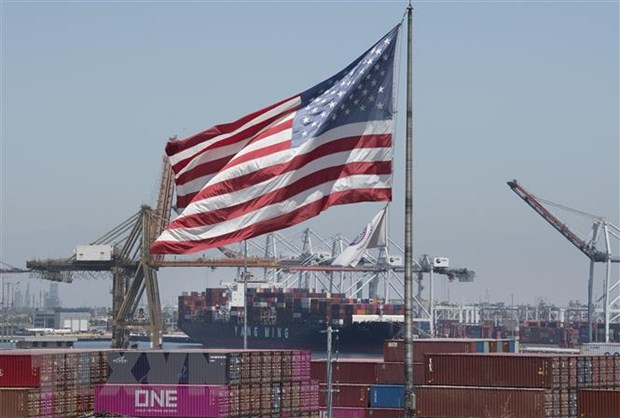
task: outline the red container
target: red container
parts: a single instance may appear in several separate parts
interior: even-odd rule
[[[370,385],[351,385],[335,384],[333,387],[333,406],[344,407],[367,408],[369,405],[369,399]],[[321,384],[320,387],[320,391],[319,402],[321,407],[325,407],[327,400],[327,385]]]
[[[367,411],[367,418],[402,418],[404,415],[404,409],[370,408]]]
[[[416,385],[423,385],[425,381],[425,364],[423,363],[414,363],[413,366],[413,384]]]
[[[570,373],[575,371],[576,363],[567,356],[525,355],[521,354],[431,354],[426,356],[425,369],[425,384],[440,385],[506,387],[547,388],[561,387],[563,378],[568,383]]]
[[[404,375],[405,371],[404,362],[383,362],[381,363],[377,363],[375,368],[376,380],[376,384],[404,384],[405,380]]]
[[[404,340],[385,340],[383,346],[384,362],[404,362],[405,355],[404,344]]]
[[[185,417],[220,418],[230,416],[229,391],[228,386],[212,385],[97,385],[95,392],[95,412],[102,413],[108,413],[138,417]]]
[[[578,418],[605,418],[616,417],[620,415],[620,390],[616,389],[611,389],[607,390],[601,389],[587,389],[578,391]]]
[[[474,353],[478,351],[477,346],[479,340],[463,339],[416,339],[412,341],[413,359],[413,363],[423,363],[425,354],[442,353]],[[386,340],[384,343],[384,360],[388,362],[404,362],[404,340]]]
[[[335,383],[349,383],[372,384],[376,382],[376,365],[382,362],[380,359],[347,359],[332,363],[332,381]],[[311,378],[320,382],[326,382],[326,360],[313,360],[311,367]]]
[[[416,417],[421,418],[490,418],[510,417],[519,418],[537,418],[552,417],[559,418],[560,414],[554,414],[545,407],[545,389],[496,388],[435,386],[421,386],[416,389]]]
[[[28,353],[23,350],[16,350],[4,351],[0,351],[0,387],[37,387],[43,384],[53,384],[52,380],[58,368],[58,358],[62,358],[63,354],[45,354],[35,351]]]
[[[38,406],[39,400],[35,389],[23,388],[14,388],[8,389],[4,388],[0,390],[0,417],[21,418],[32,418],[41,416]]]

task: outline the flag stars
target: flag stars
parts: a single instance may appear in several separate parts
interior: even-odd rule
[[[361,112],[362,111],[365,111],[366,107],[366,106],[362,104],[360,107]]]
[[[333,109],[336,105],[337,104],[333,101],[331,101],[328,106]]]
[[[384,92],[384,88],[383,86],[379,86],[378,91],[378,93],[382,93]]]
[[[365,88],[362,92],[362,93],[365,97],[368,93],[368,90],[366,89]]]
[[[385,70],[383,70],[380,72],[380,76],[385,76]]]
[[[388,38],[384,40],[384,44],[387,45],[389,45],[391,41],[391,40],[392,39]]]
[[[305,117],[304,117],[302,121],[304,124],[308,124],[310,121],[310,120],[307,116]]]
[[[384,106],[384,104],[380,102],[376,104],[376,106],[379,110],[383,110]]]
[[[369,96],[369,100],[372,101],[376,100],[375,99],[375,97],[376,96],[373,95]]]
[[[377,83],[377,81],[373,79],[371,82],[371,86],[372,86],[374,87]]]
[[[321,111],[320,117],[325,118],[327,116],[327,112],[323,111],[322,113]]]

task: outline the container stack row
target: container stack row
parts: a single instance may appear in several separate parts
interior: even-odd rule
[[[614,391],[620,388],[620,356],[606,356],[518,354],[503,353],[487,354],[431,354],[425,354],[424,373],[424,385],[417,388],[416,407],[419,418],[458,417],[510,416],[568,418],[578,417],[579,391],[583,389],[604,389]]]
[[[107,367],[103,354],[99,351],[64,349],[52,350],[0,350],[0,416],[4,418],[28,418],[41,417],[45,418],[82,416],[93,411],[95,386],[106,381]]]
[[[319,384],[310,379],[310,353],[306,351],[290,350],[245,350],[133,351],[111,351],[106,353],[109,375],[107,383],[97,387],[95,402],[95,412],[140,417],[232,418],[314,417],[319,417]]]
[[[333,392],[332,403],[335,418],[342,417],[364,418],[373,417],[381,418],[402,417],[404,402],[405,366],[404,362],[405,356],[404,340],[385,340],[382,359],[340,359],[333,364],[332,371]],[[415,386],[424,384],[425,353],[471,353],[514,352],[518,351],[518,343],[514,340],[468,339],[421,339],[413,341],[414,362],[413,367],[413,378]],[[325,360],[313,360],[312,365],[312,378],[321,382],[321,407],[325,408],[327,404],[327,380]]]

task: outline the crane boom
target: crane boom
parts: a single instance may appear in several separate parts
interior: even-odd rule
[[[590,259],[595,262],[604,262],[608,261],[610,257],[607,253],[598,250],[577,235],[565,224],[552,214],[541,204],[539,200],[519,184],[516,180],[506,182],[512,190],[544,219]]]

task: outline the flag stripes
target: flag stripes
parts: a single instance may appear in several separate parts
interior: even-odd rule
[[[331,206],[358,202],[391,200],[392,169],[393,89],[395,46],[400,26],[397,26],[363,55],[335,76],[298,95],[281,101],[230,123],[218,125],[181,141],[173,140],[165,146],[175,177],[178,209],[182,212],[151,246],[151,253],[188,253],[216,247],[295,225],[319,214]]]

